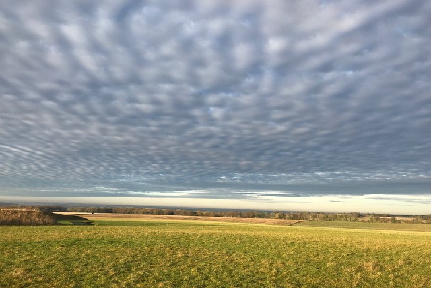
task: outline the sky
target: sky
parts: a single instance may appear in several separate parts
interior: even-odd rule
[[[346,0],[256,1],[252,0],[120,1],[23,1],[3,0],[0,6],[0,202],[73,203],[112,205],[176,206],[198,208],[259,209],[291,211],[332,211],[407,214],[431,214],[431,28],[431,1],[423,0]]]

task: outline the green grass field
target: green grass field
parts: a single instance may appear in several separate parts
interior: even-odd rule
[[[385,230],[410,231],[427,232],[431,232],[431,224],[420,224],[398,223],[377,223],[359,222],[337,221],[305,221],[297,224],[295,226],[312,227],[323,227],[334,228],[357,229]]]
[[[328,223],[322,227],[294,226],[290,227],[193,221],[121,221],[95,221],[93,226],[56,226],[20,227],[14,226],[0,227],[0,287],[431,287],[431,232],[380,230],[373,230],[368,227],[356,227],[330,228]],[[412,225],[421,230],[425,225]]]

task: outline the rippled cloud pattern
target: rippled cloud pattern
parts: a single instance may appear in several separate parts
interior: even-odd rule
[[[431,19],[431,2],[403,0],[379,1],[316,1],[244,1],[11,1],[5,0],[0,3],[0,195],[64,196],[139,195],[158,197],[164,193],[181,197],[234,198],[250,198],[248,191],[276,191],[298,195],[382,193],[429,194],[431,185]]]

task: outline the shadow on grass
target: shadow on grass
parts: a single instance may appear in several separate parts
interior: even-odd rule
[[[57,223],[61,225],[93,225],[93,221],[90,220],[86,218],[76,215],[66,215],[56,214],[54,213],[52,214]]]

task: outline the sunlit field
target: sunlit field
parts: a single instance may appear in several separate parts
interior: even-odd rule
[[[95,226],[14,226],[0,227],[0,287],[431,287],[431,232],[383,230],[380,226],[356,227],[308,227],[304,222],[294,226],[283,226],[256,224],[143,219],[136,221],[106,219],[94,221]],[[412,225],[416,230],[424,230],[425,225]],[[395,227],[387,223],[386,228]]]

